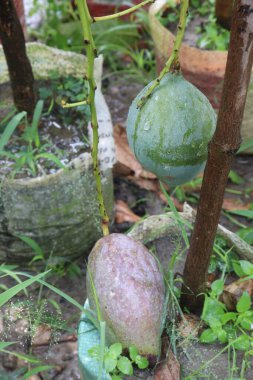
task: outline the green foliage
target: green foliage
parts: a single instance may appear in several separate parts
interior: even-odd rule
[[[20,139],[24,144],[20,152],[14,154],[6,150],[0,150],[0,156],[6,157],[15,162],[11,176],[13,177],[24,168],[34,177],[38,174],[37,165],[40,159],[52,161],[58,168],[65,168],[65,167],[57,156],[51,153],[46,153],[47,145],[41,145],[38,130],[43,107],[43,101],[39,100],[36,106],[31,124],[27,120],[25,112],[20,113],[12,118],[0,138],[0,147],[3,149],[8,143],[12,135],[17,127],[23,119],[25,127]]]
[[[58,47],[59,49],[68,50],[80,51],[83,43],[82,38],[82,34],[79,21],[76,10],[72,6],[71,1],[67,0],[48,0],[46,4],[42,4],[35,0],[34,1],[34,6],[31,12],[31,15],[40,12],[45,12],[45,17],[46,21],[41,24],[39,28],[30,30],[30,34],[34,37],[45,42],[48,46]]]
[[[110,67],[110,76],[118,71],[123,72],[127,75],[134,77],[143,82],[148,81],[147,76],[152,77],[155,75],[155,58],[153,50],[151,47],[152,42],[149,37],[148,15],[146,11],[142,10],[135,13],[130,22],[118,19],[107,21],[96,22],[92,26],[93,37],[98,53],[104,54],[105,64]],[[34,0],[34,8],[32,14],[41,11],[45,8],[46,16],[45,14],[46,21],[37,30],[30,30],[30,35],[44,42],[48,45],[65,50],[70,50],[81,53],[83,45],[83,38],[78,13],[69,0],[56,1],[52,0],[48,1],[46,7],[40,4]],[[143,48],[139,46],[139,40],[145,41]]]
[[[226,51],[228,48],[229,41],[230,37],[230,32],[227,30],[218,25],[214,16],[210,15],[208,19],[208,23],[203,25],[196,28],[196,33],[200,35],[199,39],[197,41],[197,46],[201,48],[201,49],[212,50]]]
[[[192,0],[190,3],[189,14],[187,22],[189,22],[195,18],[200,16],[203,17],[207,17],[207,21],[201,23],[195,30],[199,37],[196,44],[199,48],[209,50],[219,50],[223,51],[227,50],[229,42],[230,35],[229,31],[223,28],[216,22],[215,13],[215,0]],[[164,26],[173,25],[177,25],[179,18],[180,11],[179,10],[179,6],[173,1],[169,0],[167,1],[169,9],[166,13],[162,10],[158,17],[160,21]]]
[[[47,114],[51,114],[52,116],[57,115],[57,122],[60,122],[62,125],[67,126],[75,124],[81,129],[84,129],[90,119],[90,113],[88,105],[83,105],[69,109],[62,107],[62,103],[72,103],[82,101],[88,97],[88,85],[84,78],[67,77],[63,78],[58,78],[57,72],[51,72],[51,81],[41,82],[38,90],[40,99],[44,101],[45,105],[48,109]]]
[[[111,376],[113,380],[121,380],[123,375],[129,375],[129,376],[133,374],[133,364],[137,365],[138,369],[144,369],[148,367],[149,363],[147,359],[139,354],[137,349],[134,345],[129,347],[129,354],[130,358],[129,358],[123,354],[123,348],[121,343],[115,343],[105,349],[103,360],[104,366],[105,371]],[[88,351],[89,355],[97,360],[100,360],[100,346],[94,346]]]
[[[213,343],[218,341],[223,344],[226,343],[233,347],[236,350],[245,351],[248,355],[250,350],[252,350],[253,344],[253,338],[248,332],[252,330],[253,320],[253,310],[251,307],[251,297],[245,290],[237,302],[235,312],[228,311],[225,305],[218,299],[224,289],[224,280],[220,279],[213,282],[209,294],[205,295],[205,301],[201,319],[206,323],[209,328],[203,331],[200,337],[200,343]],[[253,264],[243,260],[239,261],[235,261],[236,268],[236,272],[241,275],[249,275],[253,278]]]

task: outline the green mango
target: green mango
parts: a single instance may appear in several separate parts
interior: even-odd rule
[[[191,180],[203,170],[207,157],[208,145],[214,133],[216,124],[216,114],[207,98],[194,86],[183,78],[182,74],[176,74],[168,73],[163,78],[151,95],[146,101],[141,108],[137,107],[139,101],[146,94],[148,89],[153,82],[147,85],[137,96],[130,107],[127,122],[127,135],[129,144],[137,159],[145,169],[156,174],[159,179],[172,187],[182,184]]]

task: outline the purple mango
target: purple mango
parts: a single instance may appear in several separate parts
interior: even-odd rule
[[[106,334],[107,344],[109,345],[115,342],[120,342],[126,348],[131,345],[135,345],[141,355],[145,355],[152,363],[159,356],[165,298],[165,287],[163,277],[156,260],[149,252],[145,246],[129,237],[122,234],[112,234],[99,240],[94,247],[89,256],[88,265],[90,276],[87,274],[87,293],[91,308],[96,312],[96,307],[94,299],[94,292],[91,285],[90,278],[91,277],[94,284],[99,302],[102,317],[106,324]]]

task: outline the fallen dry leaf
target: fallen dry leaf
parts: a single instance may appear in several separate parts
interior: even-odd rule
[[[240,279],[234,282],[233,282],[225,287],[223,292],[221,296],[221,300],[226,306],[229,311],[232,311],[236,309],[236,305],[239,299],[242,295],[244,291],[247,291],[251,298],[253,295],[253,279],[242,281]]]
[[[169,351],[166,358],[164,362],[159,363],[155,371],[155,380],[180,380],[180,366],[178,361],[171,350],[169,350]]]
[[[140,220],[140,217],[132,212],[128,206],[125,202],[121,200],[117,200],[116,202],[115,213],[115,222],[119,224],[125,222],[135,223],[136,222]]]
[[[51,332],[52,334],[51,328],[49,325],[45,324],[42,324],[37,327],[32,339],[32,346],[36,346],[45,345],[49,344],[51,340]]]
[[[200,330],[203,326],[203,324],[200,319],[200,318],[195,315],[191,314],[185,314],[183,320],[182,318],[178,325],[178,331],[182,337],[187,338],[193,337],[197,337],[199,334]]]
[[[130,181],[135,183],[141,188],[151,191],[155,192],[160,198],[163,202],[167,204],[166,199],[160,189],[159,181],[155,175],[143,169],[141,165],[136,159],[128,144],[125,128],[120,125],[116,125],[114,128],[114,135],[116,147],[116,163],[113,170],[115,176],[123,176],[127,177]],[[171,197],[178,211],[183,211],[183,205],[175,198]],[[165,184],[165,188],[168,189],[168,188]]]
[[[222,207],[225,210],[230,211],[239,209],[242,210],[248,210],[250,206],[250,203],[246,203],[245,205],[241,199],[235,198],[228,198],[224,199]]]
[[[134,175],[138,177],[140,176],[146,178],[154,179],[157,177],[151,173],[144,170],[141,165],[136,159],[128,144],[126,133],[126,129],[120,125],[116,125],[114,128],[114,136],[116,148],[116,159],[117,163],[114,169],[114,173],[118,175]]]

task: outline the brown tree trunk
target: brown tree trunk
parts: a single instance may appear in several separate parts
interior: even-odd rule
[[[232,12],[233,8],[234,0],[216,0],[215,7],[215,12],[217,20],[218,23],[225,28],[229,30],[231,26],[231,22]]]
[[[196,311],[201,310],[203,303],[203,294],[206,288],[206,278],[221,209],[229,172],[233,158],[239,147],[241,141],[240,130],[251,72],[253,59],[253,0],[236,0],[232,18],[231,36],[224,82],[222,98],[217,124],[216,131],[209,147],[208,160],[205,170],[195,225],[185,266],[183,277],[184,284],[182,290],[181,305],[186,306],[189,310]]]
[[[14,102],[19,111],[27,111],[29,117],[31,117],[35,108],[36,98],[34,87],[34,79],[31,65],[26,54],[25,40],[21,24],[18,18],[16,10],[12,0],[0,0],[0,37],[8,66]]]

